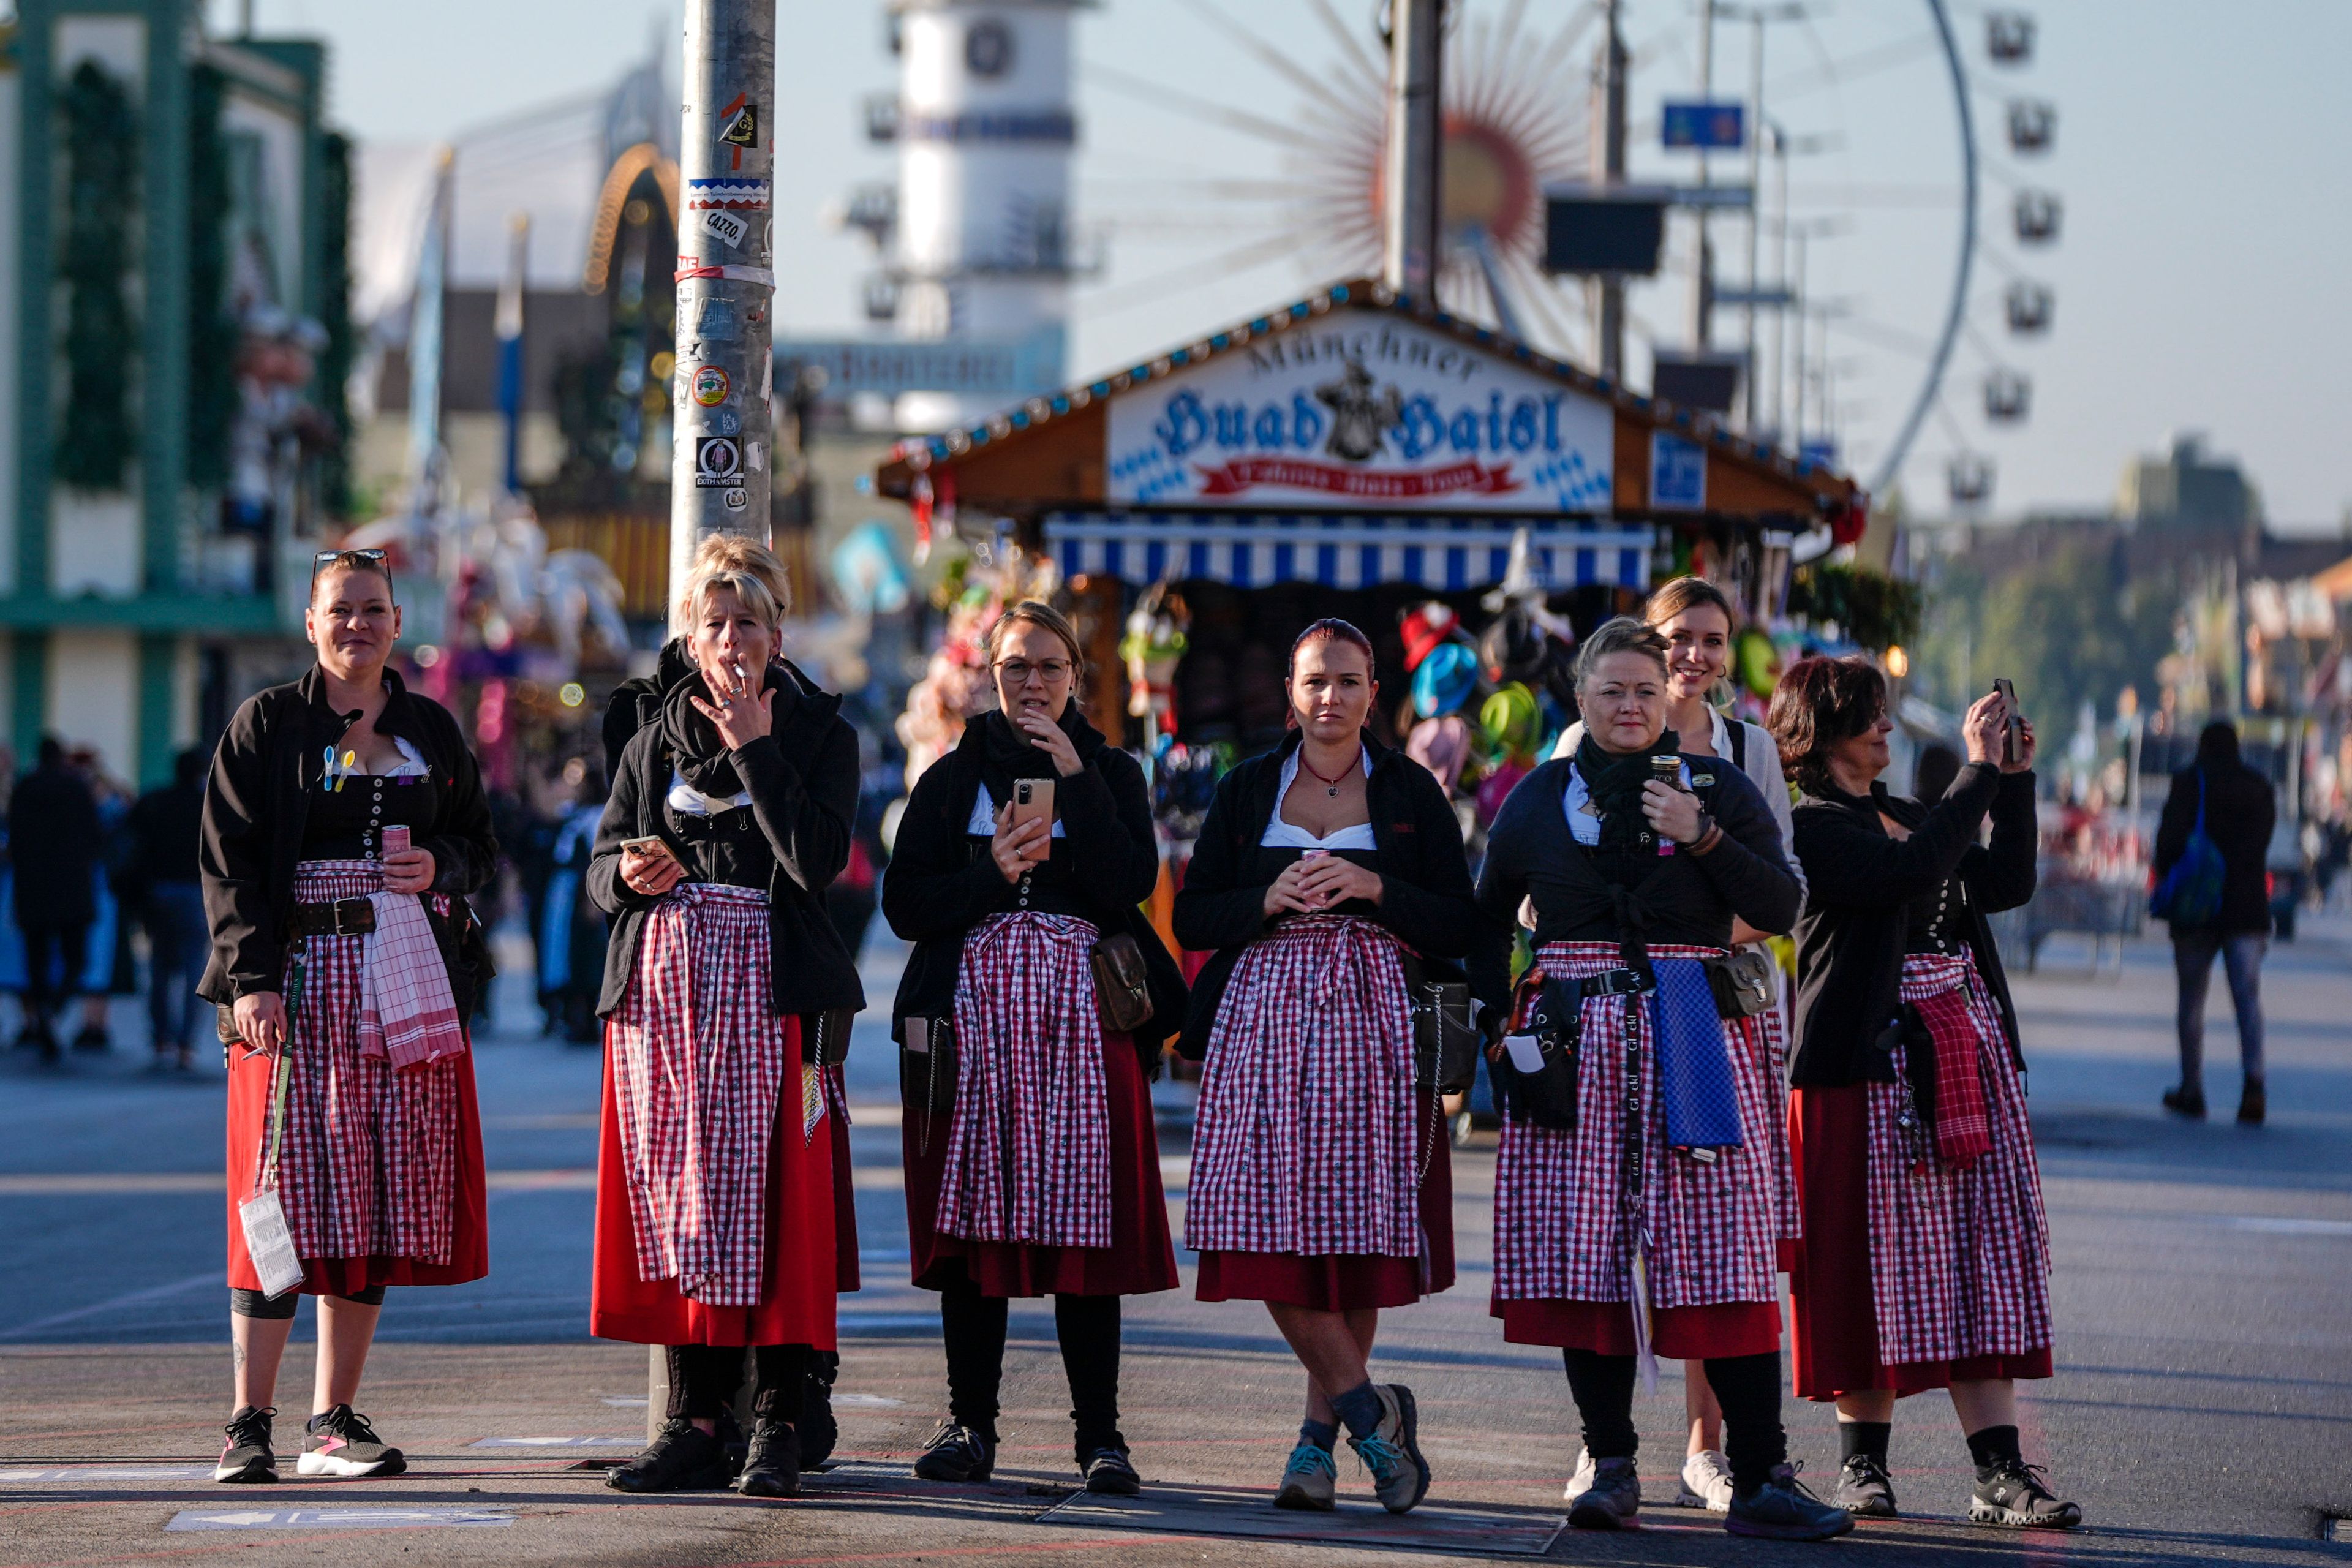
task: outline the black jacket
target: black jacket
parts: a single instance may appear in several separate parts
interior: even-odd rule
[[[924,773],[910,794],[881,885],[880,910],[894,932],[914,944],[893,1005],[893,1035],[901,1040],[906,1018],[950,1016],[966,932],[986,918],[1015,910],[1020,889],[1004,879],[983,840],[967,831],[982,784],[985,748],[982,722],[973,721],[957,747]],[[1076,775],[1055,780],[1055,805],[1066,836],[1051,840],[1048,858],[1028,879],[1052,907],[1087,918],[1105,933],[1135,936],[1145,960],[1153,1016],[1132,1036],[1139,1049],[1153,1058],[1184,1016],[1186,991],[1181,972],[1139,907],[1156,888],[1160,866],[1149,795],[1139,764],[1073,713],[1063,721],[1086,764]]]
[[[2017,1066],[2023,1068],[2014,1010],[1986,916],[2027,903],[2035,890],[2037,837],[2032,773],[2004,774],[1990,763],[1967,764],[1936,806],[1889,795],[1882,783],[1867,796],[1807,792],[1793,810],[1795,848],[1808,879],[1805,910],[1796,927],[1795,1042],[1790,1079],[1794,1087],[1834,1087],[1892,1077],[1891,1058],[1875,1047],[1882,1034],[1898,1019],[1900,970],[1908,941],[1908,907],[1958,874],[1966,907],[1958,925],[2001,1015]],[[1878,820],[1881,813],[1910,829],[1910,837],[1897,842]],[[1989,809],[1993,822],[1990,845],[1977,843],[1978,830]]]
[[[2221,763],[2210,767],[2199,763],[2176,773],[2163,806],[2154,847],[2153,872],[2159,882],[2182,855],[2198,814],[2200,773],[2204,778],[2206,832],[2221,854],[2224,865],[2221,907],[2215,929],[2222,935],[2267,934],[2272,927],[2266,880],[2268,847],[2275,822],[2276,798],[2263,775],[2242,763]]]
[[[19,928],[45,925],[86,926],[96,918],[94,877],[103,846],[100,824],[92,791],[84,778],[62,763],[37,768],[18,781],[8,806],[9,839],[14,868],[15,920]]]
[[[781,667],[796,687],[788,710],[780,700],[773,731],[730,753],[772,865],[769,878],[772,1005],[778,1015],[808,1015],[866,1005],[855,963],[824,912],[824,889],[845,867],[860,780],[856,733],[839,713],[841,701],[787,662]],[[608,1017],[619,1007],[634,972],[646,912],[656,900],[630,889],[618,875],[623,839],[658,835],[676,842],[664,818],[675,763],[658,721],[647,723],[625,745],[614,789],[600,822],[587,879],[591,899],[614,919],[597,1012]]]
[[[326,750],[342,737],[350,720],[328,705],[322,672],[315,666],[298,681],[265,689],[241,704],[215,752],[205,796],[200,868],[214,950],[198,994],[221,1005],[248,994],[279,989],[289,912],[311,790],[320,778]],[[469,1016],[476,997],[496,971],[465,898],[490,882],[497,866],[497,847],[477,763],[452,715],[432,700],[407,692],[398,674],[386,669],[387,698],[374,729],[415,745],[439,786],[438,818],[413,840],[436,862],[432,890],[454,896],[453,916],[446,920],[426,906],[461,1016]]]
[[[1490,832],[1477,893],[1480,913],[1497,931],[1510,931],[1523,897],[1533,899],[1537,915],[1536,942],[1611,941],[1638,951],[1653,943],[1727,947],[1735,916],[1765,931],[1783,932],[1796,921],[1801,892],[1785,861],[1776,822],[1758,788],[1731,759],[1685,754],[1695,794],[1725,836],[1708,854],[1658,855],[1638,882],[1620,891],[1606,880],[1591,852],[1574,839],[1563,806],[1574,759],[1560,757],[1538,766],[1515,786]],[[1492,1006],[1506,1004],[1490,984],[1480,994]]]
[[[1366,734],[1362,742],[1371,760],[1366,796],[1376,850],[1364,862],[1384,880],[1381,904],[1353,902],[1338,906],[1339,912],[1360,915],[1386,928],[1443,975],[1494,942],[1476,919],[1460,824],[1443,789],[1425,767]],[[1303,738],[1294,731],[1276,750],[1241,763],[1221,778],[1174,904],[1174,931],[1180,943],[1191,950],[1215,952],[1193,981],[1192,1002],[1178,1052],[1192,1060],[1203,1059],[1232,969],[1245,947],[1269,929],[1263,902],[1270,881],[1256,878],[1276,856],[1286,865],[1299,851],[1256,853],[1276,811],[1282,769]]]

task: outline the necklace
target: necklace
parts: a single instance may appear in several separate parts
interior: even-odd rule
[[[1329,777],[1320,774],[1307,760],[1302,744],[1298,756],[1300,765],[1318,781],[1326,784],[1328,796],[1337,799],[1339,783],[1344,780],[1350,768],[1345,765],[1337,775]],[[1360,742],[1358,758],[1349,766],[1360,765],[1362,752]]]

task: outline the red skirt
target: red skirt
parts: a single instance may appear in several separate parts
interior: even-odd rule
[[[1146,1078],[1129,1037],[1105,1030],[1102,1042],[1104,1077],[1108,1100],[1112,1244],[1106,1247],[1060,1247],[971,1240],[938,1233],[936,1220],[951,1113],[934,1118],[910,1108],[901,1121],[912,1283],[920,1289],[941,1289],[961,1273],[975,1281],[986,1296],[1007,1298],[1047,1295],[1123,1296],[1167,1290],[1179,1283],[1159,1163],[1156,1132]]]
[[[300,1293],[348,1297],[374,1287],[453,1286],[486,1277],[488,1272],[485,1163],[471,1054],[467,1053],[411,1070],[449,1073],[453,1079],[457,1118],[449,1261],[440,1265],[404,1257],[377,1255],[302,1259],[305,1278],[297,1289]],[[228,1075],[226,1124],[227,1236],[227,1286],[258,1290],[260,1283],[247,1252],[237,1211],[256,1180],[271,1104],[271,1058],[247,1055],[242,1046],[232,1046]]]
[[[1212,1250],[1200,1253],[1195,1298],[1202,1301],[1252,1300],[1326,1311],[1344,1311],[1406,1306],[1452,1287],[1455,1275],[1449,1143],[1444,1116],[1424,1113],[1421,1154],[1425,1163],[1417,1207],[1428,1250],[1426,1279],[1421,1259],[1376,1254],[1307,1255]]]
[[[1793,1306],[1793,1388],[1800,1397],[1826,1401],[1844,1394],[1889,1389],[1905,1396],[1963,1381],[2050,1377],[2053,1369],[2050,1347],[1942,1361],[1885,1364],[1878,1360],[1878,1332],[1869,1242],[1867,1083],[1794,1090],[1790,1097],[1790,1127],[1802,1219],[1802,1239],[1795,1245],[1790,1278]]]
[[[785,1089],[779,1094],[766,1174],[763,1287],[761,1300],[751,1307],[715,1306],[686,1299],[673,1279],[641,1279],[609,1050],[606,1055],[602,1108],[590,1327],[595,1337],[647,1344],[721,1346],[803,1344],[828,1351],[835,1346],[835,1297],[839,1276],[833,1222],[846,1183],[837,1184],[832,1170],[835,1153],[846,1146],[843,1132],[803,1141],[799,1092],[800,1023],[787,1019]]]

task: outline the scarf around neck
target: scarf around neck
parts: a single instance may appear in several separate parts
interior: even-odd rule
[[[1014,728],[1000,709],[981,715],[971,722],[979,737],[981,779],[999,805],[1012,798],[1013,781],[1022,778],[1042,779],[1054,776],[1055,771],[1051,756],[1032,743],[1024,733]],[[1071,741],[1082,765],[1091,766],[1106,742],[1104,737],[1089,723],[1074,698],[1067,701],[1056,724]]]
[[[722,800],[730,799],[745,787],[715,724],[694,707],[690,698],[716,704],[698,668],[671,685],[664,700],[662,717],[663,738],[680,776],[697,792]],[[764,689],[774,691],[771,735],[779,731],[800,700],[799,688],[782,664],[772,660],[765,669]]]
[[[1606,751],[1596,742],[1589,726],[1575,752],[1575,765],[1601,817],[1600,848],[1607,851],[1626,852],[1654,847],[1654,837],[1642,808],[1642,788],[1655,777],[1651,759],[1656,756],[1678,757],[1677,748],[1665,742],[1663,731],[1659,742],[1641,752],[1621,754]]]

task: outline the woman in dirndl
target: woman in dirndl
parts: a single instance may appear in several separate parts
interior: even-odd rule
[[[1587,731],[1575,754],[1542,764],[1517,786],[1492,830],[1477,891],[1480,909],[1502,930],[1533,900],[1536,953],[1512,1009],[1511,1032],[1492,1055],[1507,1105],[1496,1177],[1493,1308],[1511,1342],[1559,1346],[1593,1469],[1570,1490],[1572,1525],[1613,1530],[1634,1524],[1640,1500],[1632,1403],[1637,1378],[1654,1380],[1657,1356],[1699,1362],[1722,1409],[1734,1488],[1726,1529],[1739,1535],[1818,1541],[1851,1529],[1851,1520],[1795,1482],[1780,1416],[1778,1098],[1763,1028],[1719,985],[1735,920],[1769,933],[1792,924],[1800,899],[1766,803],[1745,774],[1721,759],[1684,754],[1665,734],[1667,643],[1654,629],[1624,616],[1598,627],[1579,657],[1576,689]]]
[[[385,667],[402,626],[384,552],[357,549],[318,555],[304,623],[318,661],[299,681],[261,691],[239,707],[214,758],[204,809],[199,869],[214,950],[199,994],[221,1006],[227,1058],[228,1265],[236,1394],[215,1480],[259,1483],[277,1479],[271,1423],[276,1379],[300,1294],[320,1298],[314,1409],[297,1468],[304,1476],[396,1476],[405,1461],[352,1407],[388,1286],[459,1285],[488,1273],[483,1153],[467,1022],[492,966],[465,897],[491,879],[497,851],[478,767],[453,717]],[[299,1281],[268,1288],[263,1269],[289,1278],[289,1243]]]
[[[598,1012],[608,1021],[591,1323],[596,1336],[666,1347],[668,1380],[666,1422],[649,1448],[607,1478],[616,1490],[651,1492],[733,1486],[747,1497],[796,1495],[807,1358],[835,1349],[835,1114],[814,1049],[814,1016],[863,1006],[856,966],[824,913],[824,889],[845,864],[858,782],[856,739],[839,701],[774,656],[782,607],[765,574],[705,556],[690,574],[675,609],[690,671],[668,689],[656,716],[625,744],[588,873],[591,898],[614,918]],[[753,1426],[739,1466],[732,1407],[751,1361]]]
[[[1372,1384],[1368,1368],[1381,1312],[1449,1288],[1454,1273],[1447,1141],[1436,1084],[1419,1082],[1406,966],[1461,981],[1460,963],[1481,936],[1458,819],[1428,769],[1370,738],[1364,727],[1377,692],[1370,641],[1346,621],[1322,620],[1299,634],[1286,670],[1291,733],[1277,750],[1239,764],[1221,780],[1174,907],[1175,934],[1187,948],[1216,951],[1197,979],[1182,1051],[1206,1062],[1196,1118],[1186,1217],[1187,1247],[1200,1253],[1199,1299],[1262,1300],[1307,1373],[1305,1415],[1274,1502],[1280,1509],[1333,1509],[1338,1432],[1344,1426],[1386,1509],[1402,1513],[1425,1497],[1432,1476],[1417,1440],[1416,1400],[1403,1384]]]
[[[1797,1394],[1837,1403],[1843,1458],[1836,1500],[1858,1516],[1895,1515],[1886,1453],[1897,1397],[1948,1387],[1977,1470],[1969,1517],[1994,1526],[2066,1528],[2080,1522],[2080,1508],[2055,1496],[2021,1451],[2014,1380],[2053,1375],[2048,1228],[2029,1122],[2016,1016],[1985,916],[2026,903],[2037,880],[2032,728],[1996,692],[1976,701],[1963,723],[1968,761],[1937,805],[1893,795],[1878,779],[1890,762],[1885,679],[1864,660],[1811,658],[1784,673],[1769,716],[1784,761],[1801,787],[1793,842],[1810,887],[1797,933],[1795,1039],[1789,1114],[1804,1233],[1791,1273]]]
[[[978,1482],[992,1474],[1010,1299],[1054,1295],[1055,1331],[1072,1398],[1076,1462],[1090,1491],[1130,1495],[1141,1487],[1118,1422],[1121,1299],[1178,1285],[1147,1081],[1183,1010],[1181,977],[1138,910],[1160,874],[1155,831],[1140,766],[1087,722],[1073,695],[1084,667],[1076,633],[1050,605],[1024,600],[992,626],[986,649],[1000,708],[971,720],[956,749],[927,769],[909,795],[883,886],[882,911],[895,932],[914,944],[893,1009],[908,1105],[902,1130],[913,1284],[940,1293],[950,1412],[913,1465],[919,1478]],[[1130,1033],[1103,1023],[1092,955],[1098,944],[1130,936],[1154,976],[1151,1018]],[[1052,781],[1053,818],[1044,816],[1038,781]]]

